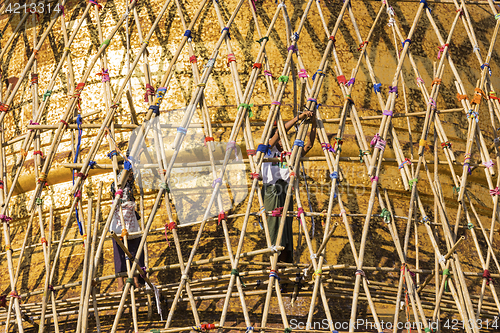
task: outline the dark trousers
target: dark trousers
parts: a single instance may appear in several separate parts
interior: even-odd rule
[[[279,207],[284,207],[288,185],[287,181],[279,180],[274,184],[263,184],[262,195],[266,212],[270,212]],[[287,252],[286,257],[290,259],[286,260],[291,262],[293,250],[293,230],[292,225],[293,221],[293,217],[286,217],[281,240],[281,246],[285,247],[284,252]],[[272,244],[276,246],[278,233],[281,217],[276,217],[268,216],[268,226]],[[293,206],[292,199],[287,210],[292,210]]]
[[[127,272],[126,261],[126,256],[124,252],[121,247],[120,247],[113,238],[114,261],[115,269],[115,273]],[[128,249],[131,254],[135,257],[142,237],[132,239],[128,239]],[[140,267],[144,267],[144,250],[139,259]],[[130,265],[131,263],[131,267],[133,263],[131,260]]]

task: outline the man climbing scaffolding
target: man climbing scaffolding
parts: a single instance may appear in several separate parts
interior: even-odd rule
[[[280,221],[280,215],[278,211],[283,209],[285,202],[287,190],[289,183],[289,169],[285,162],[273,162],[271,163],[263,163],[262,168],[263,186],[262,191],[262,195],[264,202],[264,207],[267,212],[275,211],[274,216],[268,217],[268,226],[272,244],[276,246],[278,232]],[[311,130],[308,134],[308,139],[302,150],[302,156],[304,156],[310,151],[313,146],[316,135],[316,130],[317,122],[312,111],[306,111],[301,113],[296,117],[284,124],[286,133],[298,122],[308,119],[312,122]],[[287,217],[285,223],[281,240],[281,246],[285,247],[277,260],[288,263],[293,263],[293,231],[292,227],[293,217]],[[276,127],[272,131],[269,142],[270,148],[270,157],[280,158],[286,154],[283,150],[282,142]],[[288,211],[291,211],[293,207],[291,200]]]

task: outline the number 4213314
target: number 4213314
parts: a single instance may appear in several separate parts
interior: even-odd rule
[[[46,13],[59,12],[63,11],[60,5],[52,5],[49,3],[46,4],[42,2],[38,3],[24,4],[14,3],[10,3],[5,10],[6,13],[18,14],[31,12],[41,14]]]

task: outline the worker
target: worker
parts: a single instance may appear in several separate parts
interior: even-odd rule
[[[267,162],[262,164],[262,174],[263,182],[262,195],[264,202],[264,209],[268,212],[284,207],[289,180],[289,169],[285,162],[275,162],[269,163]],[[313,146],[316,135],[316,130],[317,122],[312,111],[306,111],[301,113],[296,117],[284,124],[286,133],[298,122],[306,119],[310,119],[312,123],[312,127],[309,133],[307,142],[303,147],[301,156],[305,156],[309,152]],[[279,262],[293,263],[293,242],[292,217],[287,217],[285,223],[281,240],[281,246],[285,247],[278,257]],[[282,142],[276,127],[272,131],[269,142],[270,148],[270,157],[281,158],[284,154]],[[272,245],[276,245],[278,233],[281,217],[277,217],[268,216],[268,226]],[[292,210],[293,204],[291,199],[288,211]]]

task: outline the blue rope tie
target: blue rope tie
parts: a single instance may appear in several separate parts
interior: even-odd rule
[[[221,30],[221,34],[225,31],[227,31],[227,36],[230,40],[231,39],[229,31],[229,27],[225,27]]]
[[[184,134],[188,133],[187,132],[187,129],[182,127],[178,127],[177,130],[177,132]]]
[[[161,115],[160,114],[160,107],[157,105],[150,105],[148,109],[152,110],[153,114],[155,114],[157,116]]]
[[[189,38],[191,38],[191,30],[186,30],[184,34],[184,36],[185,36]]]
[[[421,1],[419,2],[424,4],[424,9],[428,9],[430,13],[431,11],[431,10],[428,5],[426,0],[419,0]]]
[[[298,146],[303,148],[304,146],[304,141],[302,140],[297,139],[296,141],[295,139],[293,146]],[[293,147],[292,148],[293,150]]]
[[[257,148],[257,151],[262,153],[264,154],[271,155],[271,149],[270,145],[259,144]]]
[[[375,93],[380,92],[381,92],[381,83],[377,83],[373,85],[373,88]]]
[[[78,114],[77,117],[76,122],[78,130],[78,134],[77,145],[74,158],[74,162],[72,163],[76,163],[78,161],[78,157],[80,150],[82,135],[83,133],[81,125],[82,125],[82,118],[80,114]],[[81,236],[82,234],[83,236],[83,228],[81,222],[79,221],[79,217],[78,210],[75,206],[75,214],[78,227]],[[73,173],[72,171],[72,176],[73,184],[74,186],[75,180],[74,182],[75,175],[74,171]]]
[[[330,178],[333,179],[331,180],[338,179],[338,173],[339,172],[335,171],[334,172],[330,174]]]
[[[111,151],[107,154],[107,156],[110,160],[111,159],[115,156],[117,156],[117,151],[115,150],[113,150]]]
[[[279,281],[280,281],[280,278],[276,272],[272,271],[269,275],[269,277],[273,277]]]
[[[96,164],[96,162],[94,161],[89,161],[89,165],[90,169],[94,169]]]

